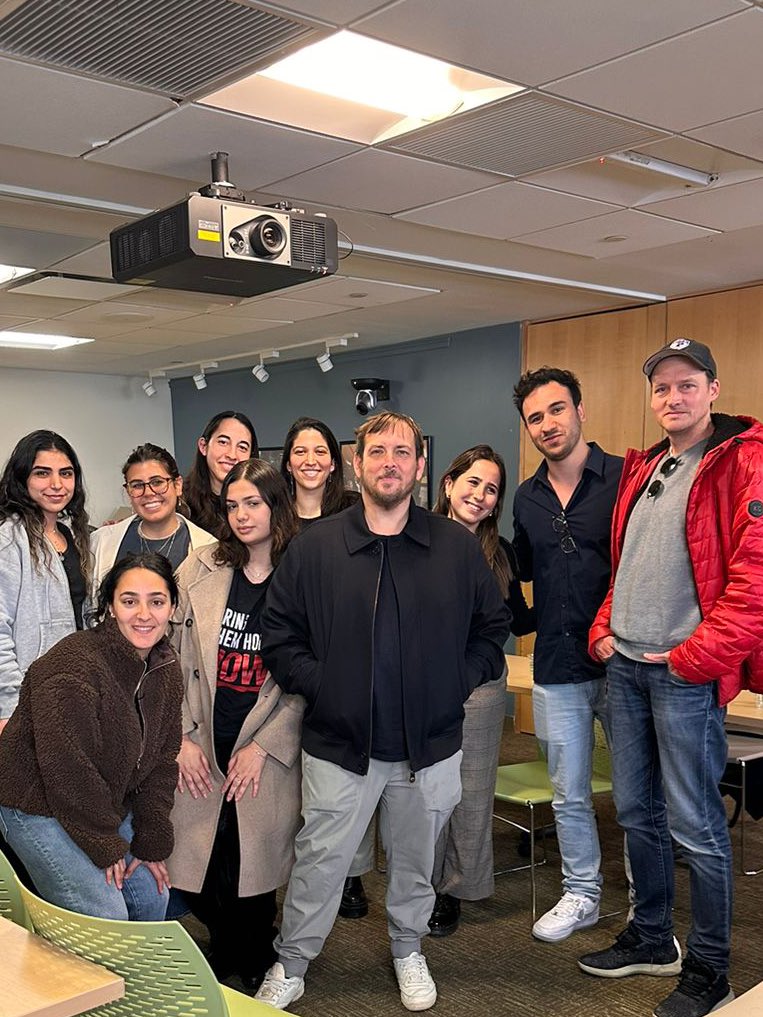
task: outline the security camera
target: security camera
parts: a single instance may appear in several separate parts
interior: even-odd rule
[[[389,380],[374,378],[357,378],[350,381],[357,393],[355,404],[356,412],[364,416],[376,406],[377,402],[389,400]]]

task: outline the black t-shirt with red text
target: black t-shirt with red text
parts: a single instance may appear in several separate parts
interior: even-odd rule
[[[256,702],[267,672],[261,656],[261,633],[260,620],[270,576],[258,584],[251,583],[240,569],[235,571],[221,625],[218,649],[217,677],[213,725],[217,762],[224,770],[245,719]]]

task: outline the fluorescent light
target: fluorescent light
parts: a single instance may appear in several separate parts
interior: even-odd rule
[[[341,31],[302,49],[260,71],[199,99],[200,103],[331,135],[374,144],[524,90],[523,86],[483,74],[348,31]]]
[[[629,150],[608,155],[602,161],[609,160],[631,165],[667,176],[673,177],[698,186],[707,186],[719,179],[717,173],[709,173],[657,158],[639,151]]]
[[[12,281],[34,273],[37,269],[0,264],[0,285]]]
[[[61,335],[55,335],[17,332],[13,331],[0,331],[0,347],[26,349],[55,350],[77,345],[89,343],[95,341],[90,338],[73,337]]]

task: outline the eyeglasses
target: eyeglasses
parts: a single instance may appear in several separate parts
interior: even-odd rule
[[[570,554],[577,551],[577,547],[569,529],[569,524],[563,511],[560,515],[552,519],[552,526],[555,532],[560,535],[560,547],[565,554]]]
[[[142,497],[147,486],[151,491],[157,494],[163,494],[167,491],[172,480],[170,477],[151,477],[147,482],[136,480],[123,485],[125,489],[130,497]]]
[[[683,462],[681,459],[671,456],[662,465],[659,472],[666,478],[672,475],[675,471]],[[661,479],[657,478],[652,482],[647,491],[647,499],[657,499],[663,490],[665,485]]]

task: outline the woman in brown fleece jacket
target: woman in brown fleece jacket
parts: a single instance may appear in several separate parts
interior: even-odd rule
[[[31,665],[24,678],[18,705],[0,739],[0,829],[23,862],[42,897],[71,910],[100,917],[160,921],[165,915],[169,886],[165,861],[174,846],[170,817],[178,771],[176,760],[181,741],[182,680],[179,665],[164,635],[179,597],[169,561],[157,554],[141,554],[124,558],[103,578],[94,628],[69,635]]]

